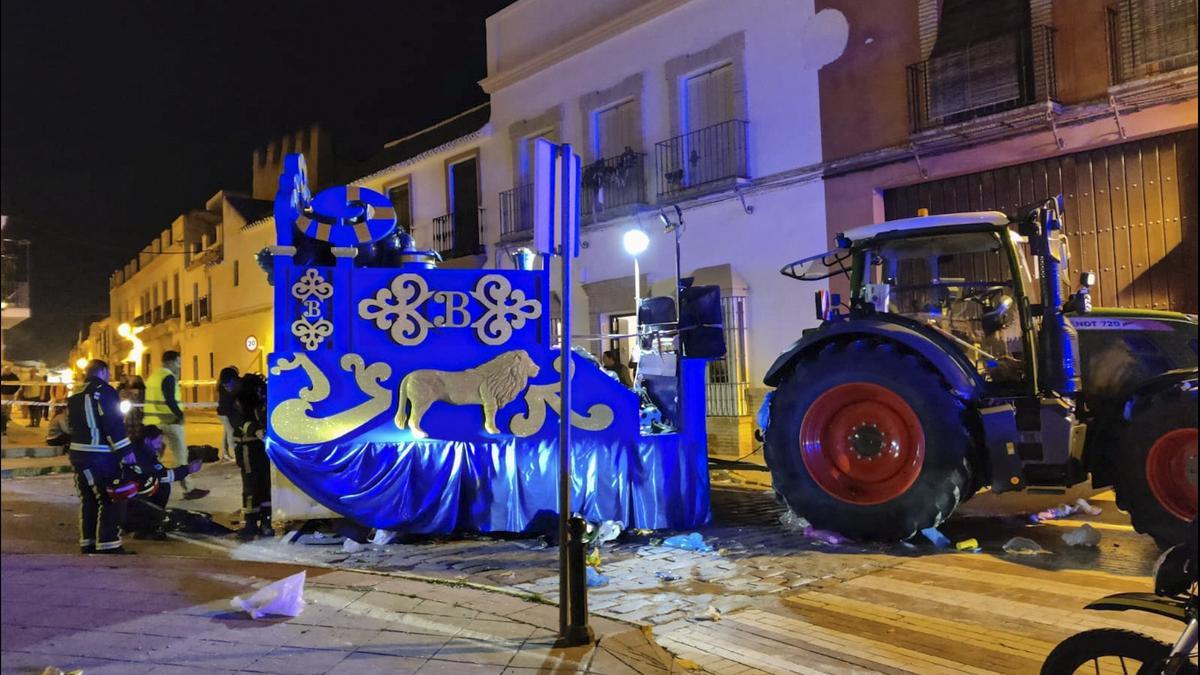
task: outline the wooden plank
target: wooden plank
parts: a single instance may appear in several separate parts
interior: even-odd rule
[[[1094,209],[1096,221],[1096,234],[1099,257],[1099,268],[1095,270],[1098,276],[1109,280],[1104,286],[1104,294],[1099,298],[1093,299],[1101,305],[1109,307],[1116,306],[1118,294],[1114,277],[1115,269],[1115,245],[1110,206],[1111,181],[1106,153],[1102,150],[1090,152],[1093,169]],[[1073,285],[1079,277],[1079,273],[1085,271],[1080,265],[1072,261],[1072,272],[1070,277]]]
[[[1136,308],[1136,300],[1133,285],[1133,266],[1129,216],[1127,201],[1127,183],[1125,171],[1123,150],[1117,145],[1105,150],[1111,189],[1110,194],[1110,206],[1114,245],[1114,267],[1113,282],[1117,292],[1116,306],[1126,308]]]
[[[1159,155],[1156,139],[1149,139],[1140,143],[1141,148],[1144,189],[1143,190],[1146,208],[1146,230],[1148,246],[1148,274],[1150,278],[1152,309],[1167,310],[1170,305],[1169,288],[1170,284],[1168,267],[1165,263],[1166,252],[1163,219],[1163,208],[1162,185],[1159,166]]]
[[[1135,306],[1141,308],[1149,308],[1153,302],[1151,284],[1149,275],[1148,242],[1145,213],[1145,202],[1142,172],[1142,160],[1140,150],[1135,142],[1121,146],[1124,158],[1126,185],[1126,199],[1130,235],[1133,284]]]
[[[1095,209],[1093,191],[1093,168],[1090,157],[1086,152],[1076,156],[1076,176],[1075,192],[1077,196],[1074,211],[1067,211],[1068,215],[1074,213],[1074,217],[1068,220],[1075,222],[1078,244],[1072,251],[1078,256],[1081,268],[1095,270],[1099,268],[1099,258],[1095,222]],[[1101,276],[1093,292],[1102,297],[1108,286]]]
[[[1182,233],[1183,262],[1179,267],[1180,274],[1186,275],[1184,283],[1184,297],[1178,308],[1187,312],[1194,313],[1198,312],[1198,299],[1197,278],[1194,272],[1198,266],[1198,221],[1200,221],[1200,186],[1198,186],[1198,134],[1196,128],[1176,135],[1177,179],[1179,187],[1177,193],[1180,198],[1180,229]]]
[[[1189,282],[1194,283],[1196,268],[1183,266],[1185,256],[1180,208],[1181,201],[1176,148],[1178,135],[1158,137],[1158,149],[1162,202],[1162,216],[1165,257],[1158,264],[1166,267],[1165,274],[1168,289],[1169,305],[1167,309],[1181,311],[1187,294],[1187,286]]]

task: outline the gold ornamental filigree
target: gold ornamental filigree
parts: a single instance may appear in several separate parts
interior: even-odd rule
[[[540,369],[524,350],[513,350],[502,354],[479,366],[458,372],[427,369],[413,371],[404,377],[399,387],[399,402],[394,424],[401,429],[408,428],[416,438],[424,438],[428,435],[420,426],[420,421],[432,404],[439,401],[457,405],[482,405],[485,431],[491,434],[501,433],[496,424],[495,417],[497,411],[517,398],[530,379],[538,374]],[[407,410],[411,403],[411,413]]]
[[[542,312],[542,304],[536,299],[527,299],[522,290],[512,288],[510,281],[502,275],[490,274],[480,278],[471,294],[487,310],[480,318],[472,323],[479,341],[492,346],[505,344],[510,338],[514,329],[522,329],[528,320],[539,318]]]
[[[556,382],[529,386],[524,398],[528,408],[528,412],[516,414],[510,423],[511,432],[518,437],[528,437],[538,432],[545,425],[547,407],[561,416],[560,383]],[[598,431],[606,429],[613,423],[615,415],[611,407],[602,403],[596,403],[589,407],[586,416],[571,410],[571,424],[578,428],[591,431]],[[562,354],[554,360],[554,369],[561,374],[562,370]],[[572,367],[572,379],[577,368]]]
[[[332,296],[333,290],[331,284],[323,278],[317,270],[309,267],[292,287],[292,296],[298,300],[305,301],[311,296],[319,300],[325,300]]]
[[[392,338],[396,343],[405,346],[418,345],[424,341],[432,325],[430,321],[419,312],[419,307],[433,295],[422,276],[415,274],[401,274],[394,278],[388,287],[378,290],[374,298],[367,298],[360,301],[358,311],[360,318],[374,321],[377,328],[389,331]]]
[[[297,396],[277,404],[271,414],[271,427],[277,437],[292,444],[315,444],[329,442],[350,434],[389,409],[392,401],[391,391],[381,384],[391,375],[391,367],[383,361],[366,366],[362,357],[356,354],[345,354],[340,361],[341,369],[353,373],[356,385],[369,399],[347,410],[320,418],[311,416],[313,404],[325,400],[332,392],[328,379],[306,354],[298,353],[291,359],[281,358],[270,372],[275,375],[298,368],[305,370],[311,385],[298,389]]]

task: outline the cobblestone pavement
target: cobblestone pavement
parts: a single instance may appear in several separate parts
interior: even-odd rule
[[[950,616],[982,635],[998,630],[1021,636],[1026,629],[1035,633],[1022,652],[998,651],[983,671],[1021,672],[1065,635],[1087,600],[1114,590],[1145,590],[1156,552],[1149,540],[1133,533],[1107,493],[1096,496],[1102,516],[1073,518],[1033,528],[1022,515],[1091,493],[1081,489],[1062,495],[978,495],[941,529],[954,541],[976,537],[983,551],[975,555],[946,555],[924,542],[883,546],[821,546],[780,525],[781,510],[769,492],[740,485],[715,485],[712,491],[713,523],[700,531],[715,551],[704,553],[665,548],[660,541],[667,533],[631,537],[600,548],[601,570],[610,584],[590,590],[590,606],[594,614],[652,625],[656,638],[675,653],[717,672],[789,672],[778,659],[803,664],[802,654],[828,666],[817,670],[883,670],[886,663],[905,661],[912,672],[926,672],[940,648],[936,619]],[[230,538],[201,537],[190,541],[234,558],[403,573],[502,587],[557,600],[557,549],[540,540],[497,537],[415,538],[388,545],[343,546],[339,537],[328,538],[325,545],[290,544],[281,538],[242,545]],[[1071,549],[1059,537],[1086,519],[1105,536],[1098,549]],[[1050,596],[1060,614],[1045,613],[1021,586],[1034,574],[1041,574],[1061,592]],[[1049,553],[1031,557],[1011,556],[1000,550],[1004,542],[1017,535],[1036,539]],[[217,512],[226,480],[219,469],[206,477],[215,494],[201,501]],[[1054,617],[1054,625],[1018,622],[1022,612]],[[886,600],[877,607],[861,606],[875,594]],[[909,621],[926,628],[914,631],[899,629]],[[989,607],[973,618],[968,606]],[[905,582],[903,590],[887,596],[892,585]],[[961,591],[968,581],[981,584],[971,592]],[[866,637],[857,634],[862,627],[878,631]],[[16,483],[60,480],[48,476]],[[137,543],[151,553],[158,543]],[[993,564],[995,569],[975,569],[974,564]]]
[[[657,645],[645,631],[625,623],[602,619],[593,622],[597,644],[565,649],[555,648],[558,608],[506,594],[357,572],[229,560],[135,556],[115,560],[107,557],[52,554],[3,554],[0,605],[0,673],[40,673],[48,666],[70,670],[81,668],[86,675],[220,675],[226,673],[278,673],[288,675],[357,675],[361,673],[463,673],[519,675],[554,672],[602,673],[608,675],[669,674],[684,668]],[[270,617],[256,621],[230,607],[230,597],[249,594],[266,583],[305,571],[305,610],[295,618]]]

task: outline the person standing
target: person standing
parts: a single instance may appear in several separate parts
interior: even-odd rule
[[[236,416],[236,392],[239,380],[239,373],[237,367],[229,366],[221,370],[218,379],[218,400],[217,415],[222,424],[224,432],[222,443],[222,461],[232,462],[236,461],[235,453],[236,449],[235,431],[239,425],[235,422]]]
[[[13,401],[21,387],[18,383],[20,377],[15,373],[10,365],[4,364],[2,373],[0,373],[0,380],[6,383],[0,386],[0,401],[4,401],[0,406],[0,433],[5,433],[7,425],[11,418],[12,410],[11,400]]]
[[[188,459],[184,428],[184,414],[181,408],[182,390],[180,383],[182,360],[179,351],[170,350],[163,353],[161,367],[150,375],[146,382],[146,390],[143,411],[143,425],[156,425],[161,430],[166,446],[171,452],[174,464],[179,465],[188,465]],[[196,499],[207,495],[209,491],[191,487],[186,478],[179,481],[184,490],[183,499]]]
[[[242,379],[238,389],[237,404],[240,425],[237,438],[237,461],[242,477],[243,513],[244,524],[237,535],[239,539],[248,540],[261,536],[270,537],[275,535],[272,524],[270,461],[265,449],[266,415],[266,380],[259,375],[247,374]]]
[[[20,397],[27,405],[29,422],[27,427],[34,428],[39,428],[45,409],[41,404],[44,385],[36,381],[45,377],[36,370],[31,369],[27,377],[34,382],[25,383],[22,387]]]
[[[120,482],[123,464],[133,465],[136,461],[130,450],[116,392],[108,382],[109,370],[105,362],[97,359],[89,362],[85,368],[85,381],[82,390],[68,399],[68,414],[71,436],[68,455],[75,474],[75,481],[80,500],[80,548],[83,553],[119,554],[128,553],[122,546],[119,529],[123,516],[123,502],[115,501],[107,489]]]

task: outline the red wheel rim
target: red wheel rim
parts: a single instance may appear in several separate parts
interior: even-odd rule
[[[822,489],[839,500],[858,505],[880,504],[900,496],[914,483],[922,468],[925,451],[923,429],[915,412],[900,396],[885,387],[868,383],[847,383],[833,388],[820,395],[808,409],[801,424],[799,441],[803,461],[809,473]]]
[[[1169,512],[1182,520],[1189,522],[1197,516],[1197,429],[1184,428],[1170,431],[1159,438],[1150,449],[1146,459],[1146,474],[1149,487],[1157,501]]]

